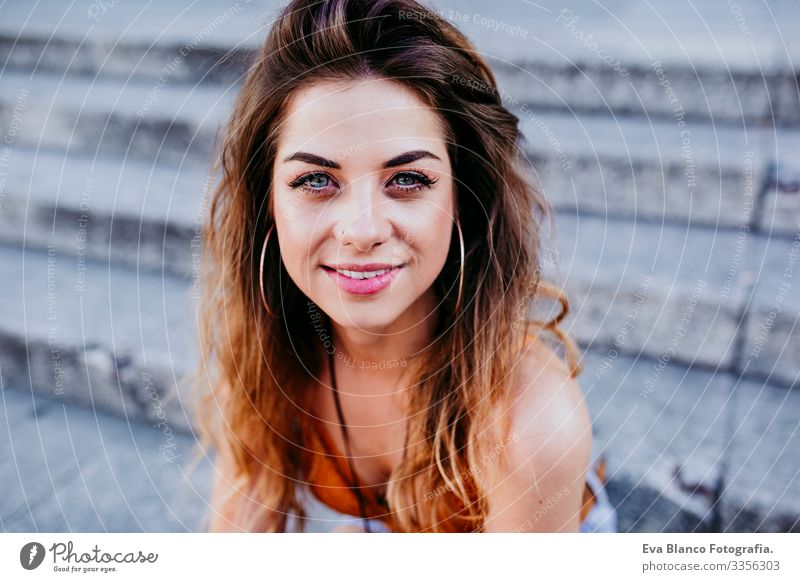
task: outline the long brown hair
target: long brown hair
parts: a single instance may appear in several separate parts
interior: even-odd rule
[[[297,89],[321,80],[384,78],[402,84],[439,112],[446,126],[465,252],[461,310],[455,311],[461,255],[455,243],[434,286],[444,317],[431,348],[414,361],[406,447],[403,460],[393,473],[386,492],[396,531],[481,530],[488,507],[477,476],[490,444],[508,437],[503,431],[489,439],[499,407],[508,405],[513,371],[530,330],[552,330],[564,345],[572,374],[578,374],[574,345],[557,327],[568,311],[567,301],[540,277],[540,224],[548,209],[525,166],[517,117],[502,105],[492,71],[470,42],[452,25],[413,0],[293,0],[282,11],[249,69],[230,120],[220,156],[221,178],[209,206],[209,218],[204,237],[203,294],[199,317],[202,360],[199,372],[198,428],[202,443],[227,450],[235,461],[240,487],[257,499],[263,512],[248,516],[251,530],[284,532],[289,513],[304,517],[297,490],[309,469],[299,430],[304,393],[321,369],[318,327],[309,315],[317,309],[293,283],[281,262],[277,243],[270,242],[264,275],[266,297],[281,317],[270,318],[261,303],[258,262],[263,241],[272,224],[271,179],[276,150],[288,103]],[[528,320],[530,304],[544,295],[561,303],[559,314],[545,322]]]

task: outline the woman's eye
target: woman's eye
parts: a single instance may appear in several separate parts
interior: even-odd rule
[[[398,186],[400,190],[409,191],[415,191],[431,185],[436,182],[423,174],[412,172],[403,172],[396,175],[390,180],[390,184]]]
[[[325,173],[316,172],[303,175],[297,178],[290,183],[290,186],[294,188],[302,187],[307,190],[323,190],[334,184],[333,183],[332,179]]]
[[[305,184],[312,188],[319,189],[324,188],[328,186],[330,182],[330,178],[326,174],[319,173],[313,174],[307,176],[305,180]]]

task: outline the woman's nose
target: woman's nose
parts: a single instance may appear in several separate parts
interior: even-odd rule
[[[349,186],[340,198],[343,207],[339,216],[337,231],[342,245],[351,245],[360,252],[368,252],[374,247],[388,240],[391,235],[391,223],[386,215],[389,208],[388,204],[380,190],[367,180],[363,180],[359,183],[354,183]]]

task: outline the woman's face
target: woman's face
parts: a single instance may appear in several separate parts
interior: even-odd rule
[[[339,325],[380,332],[412,309],[433,309],[431,286],[445,265],[454,219],[454,188],[443,125],[437,113],[400,84],[379,78],[353,82],[322,81],[295,93],[280,137],[273,173],[273,209],[283,263],[296,285]]]

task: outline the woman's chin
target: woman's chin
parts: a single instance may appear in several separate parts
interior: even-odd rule
[[[327,312],[329,316],[335,323],[344,328],[350,328],[365,331],[373,330],[377,332],[386,328],[392,324],[396,319],[395,309],[391,306],[384,304],[377,303],[373,305],[367,305],[363,304],[346,305],[340,304],[335,306]]]

